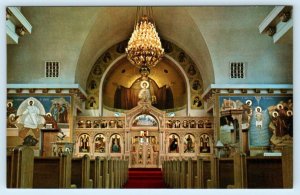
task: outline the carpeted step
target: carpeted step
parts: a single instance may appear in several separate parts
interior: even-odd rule
[[[163,177],[161,169],[157,168],[130,168],[128,174],[129,174],[128,181],[125,185],[124,188],[166,188],[165,183],[164,185]]]

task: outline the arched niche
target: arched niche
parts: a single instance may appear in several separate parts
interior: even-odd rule
[[[139,70],[131,65],[127,59],[124,52],[127,42],[127,40],[114,45],[110,48],[99,57],[92,68],[89,75],[86,88],[88,97],[86,103],[86,110],[98,110],[101,116],[103,113],[103,108],[107,109],[113,112],[124,112],[124,110],[120,110],[113,108],[112,103],[114,98],[114,94],[120,82],[127,88],[131,86],[140,77]],[[166,111],[172,112],[171,111],[185,110],[188,115],[191,109],[203,109],[203,104],[200,106],[194,106],[195,97],[200,97],[203,92],[203,82],[201,74],[192,60],[184,51],[171,42],[163,41],[164,48],[167,48],[165,58],[156,67],[152,69],[149,78],[153,79],[157,84],[160,87],[168,84],[174,93],[174,108]],[[106,89],[109,89],[108,94]],[[170,76],[165,76],[169,74]]]

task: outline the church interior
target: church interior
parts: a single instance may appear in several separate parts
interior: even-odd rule
[[[56,7],[40,6],[6,7],[6,35],[7,63],[6,132],[7,176],[6,184],[8,188],[127,188],[139,188],[139,182],[132,183],[132,173],[152,171],[161,177],[161,183],[153,188],[293,188],[293,6],[249,6],[245,6],[133,7]]]

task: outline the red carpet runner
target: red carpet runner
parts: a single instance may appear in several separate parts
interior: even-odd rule
[[[129,169],[129,173],[128,182],[125,184],[124,188],[166,188],[165,184],[164,183],[161,169],[157,168],[131,168]]]

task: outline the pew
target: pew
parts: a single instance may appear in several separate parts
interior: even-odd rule
[[[63,154],[59,157],[35,157],[34,160],[33,182],[33,188],[70,188],[71,186],[71,156],[68,154]]]
[[[218,185],[219,183],[218,187],[221,188],[227,188],[228,185],[234,185],[234,160],[231,158],[221,158],[217,160],[219,161],[218,164],[219,168],[218,169],[218,180],[219,178]]]
[[[7,177],[6,175],[7,180],[6,178],[7,183],[6,184],[8,189],[10,187],[11,175],[11,169],[12,155],[10,154],[8,155],[7,156],[6,160],[7,164],[6,162],[7,166],[6,165],[7,171],[6,169]]]
[[[27,146],[19,146],[14,148],[12,154],[7,155],[7,188],[70,188],[73,186],[80,188],[93,188],[91,187],[100,188],[120,188],[128,181],[128,160],[110,159],[110,160],[97,157],[92,161],[87,154],[81,158],[73,158],[73,160],[69,154],[63,154],[59,157],[35,157],[32,149]]]
[[[166,185],[171,188],[291,188],[293,183],[293,173],[292,148],[287,147],[282,149],[282,157],[264,157],[262,156],[248,157],[243,153],[236,153],[233,158],[218,158],[215,156],[211,156],[210,159],[203,159],[199,156],[196,161],[190,158],[187,160],[165,160],[162,165],[163,169],[163,175]]]
[[[247,173],[247,187],[250,188],[283,188],[282,166],[282,164],[281,157],[249,157],[246,159]]]
[[[104,162],[105,160],[99,157],[94,158],[96,159],[90,160],[90,174],[91,178],[94,182],[94,188],[104,188]]]
[[[194,162],[194,166],[196,166],[194,171],[197,171],[197,173],[195,177],[195,188],[207,188],[207,180],[211,178],[210,171],[210,161],[208,160],[206,160],[200,157],[198,157],[196,162]]]
[[[34,154],[33,149],[28,146],[26,146],[20,145],[22,146],[18,146],[13,149],[12,154],[7,156],[7,187],[10,188],[32,188],[33,182],[33,164]]]
[[[76,186],[76,188],[92,188],[93,186],[93,180],[90,179],[90,157],[87,155],[85,155],[81,158],[74,158],[72,159],[71,183],[72,184]]]

